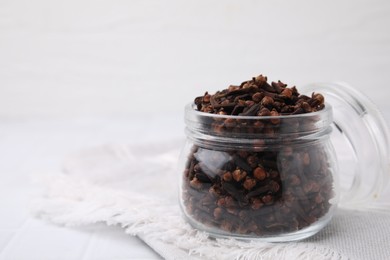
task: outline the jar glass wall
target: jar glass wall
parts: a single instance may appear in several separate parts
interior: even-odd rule
[[[181,156],[180,177],[180,203],[185,217],[191,225],[216,237],[230,237],[256,239],[267,241],[290,241],[306,238],[316,233],[330,221],[337,204],[339,195],[338,188],[337,163],[330,139],[332,116],[332,107],[328,103],[322,111],[306,114],[271,117],[248,117],[215,115],[196,111],[191,104],[186,107],[186,126],[187,142]]]

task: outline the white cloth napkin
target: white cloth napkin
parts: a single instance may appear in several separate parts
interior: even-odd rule
[[[63,172],[46,176],[40,176],[40,181],[47,187],[43,196],[34,200],[32,204],[32,210],[35,215],[55,223],[68,226],[88,225],[101,222],[111,225],[120,225],[129,234],[138,236],[163,257],[167,259],[365,259],[387,259],[390,254],[390,210],[384,206],[382,211],[363,211],[339,209],[331,223],[314,237],[299,242],[283,243],[267,243],[255,241],[249,242],[232,239],[213,239],[208,237],[206,233],[195,230],[183,220],[178,204],[177,188],[179,177],[176,171],[180,142],[174,141],[169,143],[133,146],[121,145],[110,145],[86,150],[70,157],[66,160]]]

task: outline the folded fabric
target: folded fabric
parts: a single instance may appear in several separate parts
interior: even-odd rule
[[[390,211],[388,206],[380,206],[381,211],[344,209],[339,209],[330,224],[313,237],[300,242],[280,243],[251,242],[232,239],[210,239],[207,234],[193,228],[182,219],[178,203],[178,178],[176,168],[179,151],[178,141],[173,142],[133,146],[123,145],[108,145],[83,151],[68,158],[61,173],[38,177],[46,189],[42,197],[35,199],[32,204],[32,210],[35,215],[57,224],[68,226],[88,225],[102,222],[108,225],[119,225],[129,234],[136,235],[166,259],[386,259],[390,254]]]

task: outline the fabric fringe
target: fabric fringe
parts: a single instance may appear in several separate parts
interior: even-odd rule
[[[300,243],[285,243],[275,244],[260,242],[249,242],[232,239],[210,239],[206,233],[194,229],[182,219],[179,207],[165,200],[145,196],[129,191],[124,191],[109,190],[64,174],[43,179],[48,189],[45,197],[35,200],[31,206],[32,212],[38,217],[57,224],[67,226],[77,226],[104,223],[108,225],[118,225],[125,229],[127,234],[140,235],[149,243],[153,244],[153,241],[159,241],[183,251],[188,256],[200,257],[204,259],[235,259],[239,260],[254,259],[308,259],[348,259],[329,249]],[[163,256],[169,259],[170,255]]]

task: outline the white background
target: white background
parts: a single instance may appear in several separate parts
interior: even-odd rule
[[[388,95],[386,90],[390,81],[390,2],[385,0],[349,1],[344,0],[316,1],[303,0],[293,1],[176,1],[104,1],[0,0],[0,117],[7,118],[39,116],[61,117],[108,116],[119,115],[130,116],[136,114],[175,113],[182,110],[183,105],[207,90],[214,91],[245,80],[261,73],[267,75],[272,80],[281,80],[291,85],[300,85],[314,82],[339,80],[344,81],[363,91],[381,107],[386,106]]]
[[[112,143],[150,142],[183,136],[183,106],[208,90],[212,92],[243,81],[259,74],[266,74],[270,80],[281,80],[290,85],[301,85],[314,82],[345,81],[363,92],[379,106],[386,118],[390,119],[389,91],[390,73],[390,2],[385,0],[357,1],[336,0],[320,1],[303,0],[293,1],[232,1],[178,1],[107,1],[0,0],[0,259],[156,259],[156,255],[139,241],[124,235],[121,230],[101,227],[80,230],[61,228],[32,218],[27,207],[38,188],[30,183],[31,175],[59,171],[65,155],[86,147]]]

